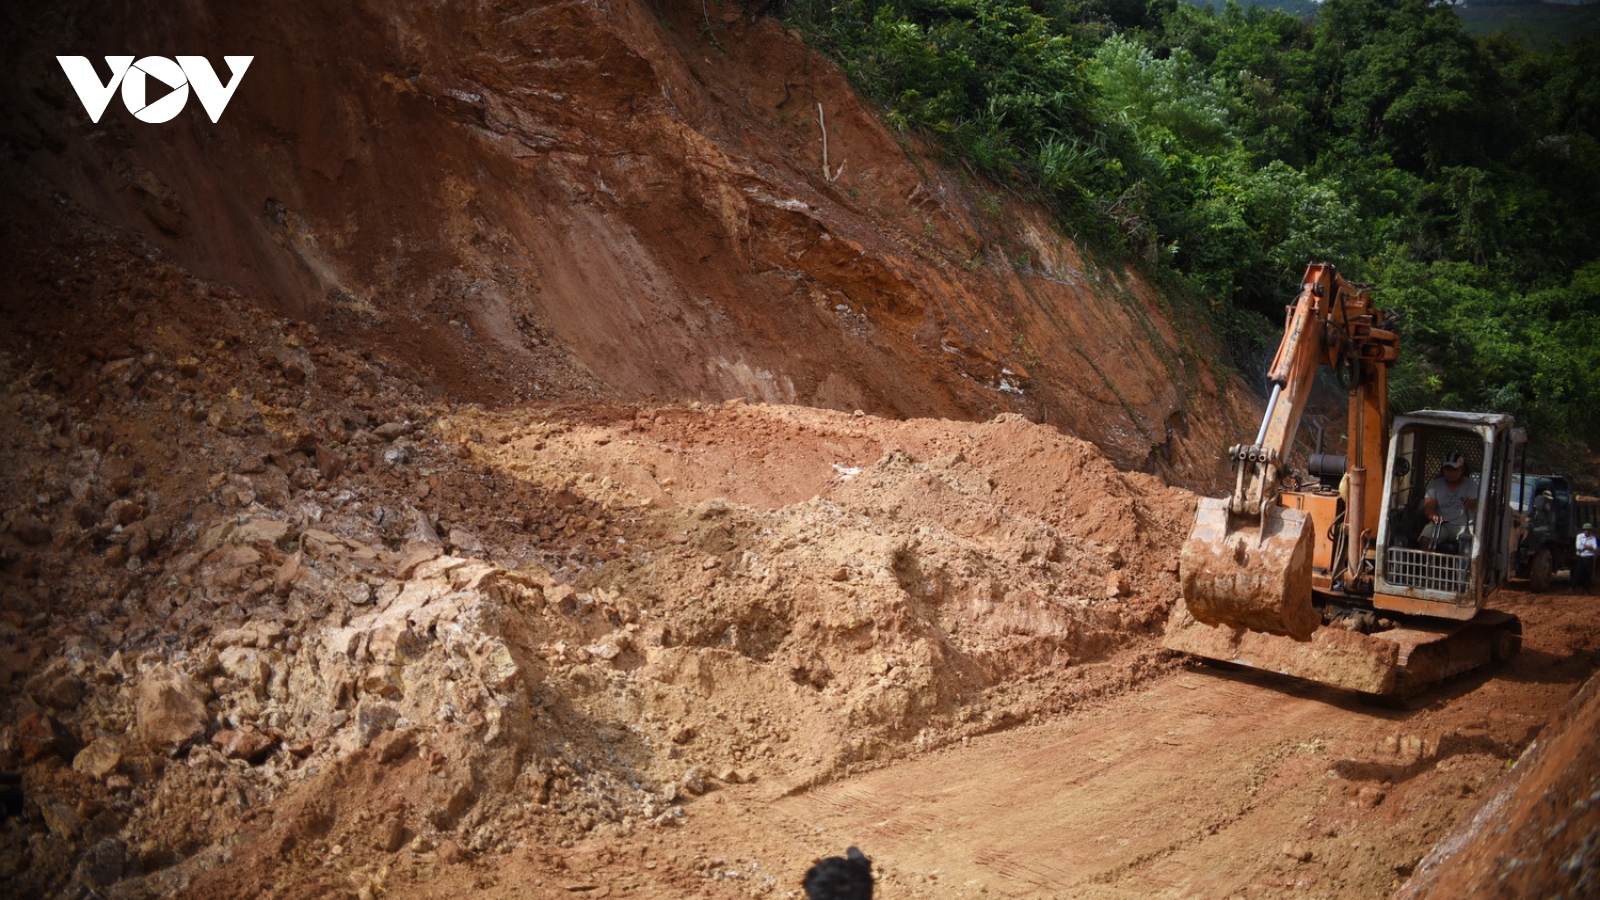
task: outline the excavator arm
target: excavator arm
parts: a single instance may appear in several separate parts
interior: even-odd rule
[[[1351,391],[1349,435],[1343,560],[1336,561],[1346,585],[1359,589],[1365,575],[1364,554],[1376,525],[1380,481],[1366,482],[1366,464],[1381,458],[1387,427],[1387,368],[1398,356],[1397,335],[1387,327],[1393,320],[1373,307],[1368,289],[1345,280],[1330,263],[1312,263],[1306,270],[1300,294],[1289,308],[1284,335],[1268,374],[1273,389],[1255,442],[1229,448],[1236,484],[1228,499],[1201,499],[1195,527],[1180,553],[1180,579],[1188,611],[1200,622],[1308,639],[1322,620],[1312,601],[1312,524],[1307,513],[1278,503],[1287,458],[1318,371],[1326,364]]]

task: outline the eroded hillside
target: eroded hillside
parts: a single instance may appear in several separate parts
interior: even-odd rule
[[[1189,324],[1132,273],[1091,263],[1014,193],[932,163],[917,139],[887,132],[837,73],[770,18],[747,15],[736,5],[536,3],[469,7],[299,2],[262,10],[221,3],[161,12],[88,3],[53,5],[15,22],[21,76],[8,90],[6,136],[34,199],[54,194],[144,238],[197,275],[321,328],[329,341],[388,353],[416,380],[481,403],[747,398],[885,415],[985,419],[1009,410],[1097,443],[1118,463],[1200,483],[1213,476],[1214,449],[1236,403]],[[99,125],[89,122],[54,58],[57,53],[117,54],[125,44],[256,55],[220,122],[211,123],[197,107],[160,128],[137,123],[116,101]]]
[[[716,785],[755,781],[779,793],[824,782],[856,766],[1016,724],[1168,669],[1150,643],[1176,590],[1169,544],[1188,518],[1188,493],[1112,467],[1092,445],[1011,414],[977,425],[732,402],[495,411],[438,399],[300,323],[265,315],[210,285],[87,228],[58,232],[49,272],[91,258],[98,273],[73,283],[77,305],[39,312],[31,345],[6,353],[3,431],[18,477],[6,480],[6,684],[16,714],[1,747],[44,818],[46,840],[10,846],[7,876],[41,891],[73,884],[160,894],[242,877],[233,856],[291,862],[276,873],[312,896],[334,887],[312,864],[335,845],[363,866],[398,850],[485,853],[673,824],[683,801]]]
[[[1104,895],[1183,882],[1210,896],[1272,894],[1299,883],[1346,898],[1384,896],[1490,789],[1597,663],[1594,598],[1513,600],[1528,630],[1526,652],[1505,675],[1456,686],[1418,713],[1376,711],[1330,693],[1184,673],[1157,640],[1177,587],[1173,552],[1191,517],[1192,494],[1111,466],[1094,446],[1011,414],[983,423],[907,420],[750,402],[489,408],[437,399],[392,370],[157,259],[151,249],[82,224],[55,231],[26,283],[72,289],[75,305],[35,305],[27,340],[1,356],[5,518],[0,547],[0,679],[9,717],[0,731],[0,771],[19,774],[0,833],[0,877],[24,895],[374,897],[480,892],[487,896],[790,897],[809,858],[858,840],[875,854],[888,896],[934,899],[971,886],[1017,896]],[[1517,796],[1561,799],[1543,818],[1573,848],[1585,819],[1535,777]],[[1534,884],[1560,883],[1566,859],[1537,855],[1523,863]]]
[[[1186,448],[1188,404],[1220,401],[1210,372],[1136,280],[1086,267],[1043,218],[996,190],[953,179],[879,127],[831,68],[771,22],[728,13],[705,40],[698,11],[556,4],[477,12],[306,5],[247,15],[226,7],[166,18],[89,6],[36,12],[13,33],[91,55],[113,42],[241,42],[258,57],[222,123],[183,119],[155,131],[117,113],[92,126],[36,48],[21,54],[28,77],[9,106],[6,253],[20,263],[8,294],[5,523],[7,768],[25,772],[26,823],[13,819],[5,876],[36,891],[196,892],[289,863],[277,887],[320,896],[397,854],[476,854],[672,826],[690,797],[721,783],[803,788],[865,763],[1004,727],[1164,669],[1146,643],[1172,596],[1170,563],[1159,550],[1187,514],[1184,494],[1111,467],[1100,450],[1057,429],[1097,439],[1124,464],[1207,478]],[[354,866],[330,881],[315,864],[336,846]],[[821,175],[824,115],[831,169]]]

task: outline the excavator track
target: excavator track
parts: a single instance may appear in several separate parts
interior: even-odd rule
[[[1231,627],[1206,625],[1195,618],[1181,600],[1168,622],[1164,647],[1208,659],[1287,675],[1379,697],[1408,698],[1443,680],[1512,657],[1521,646],[1521,623],[1514,615],[1492,610],[1482,610],[1471,620],[1460,622],[1437,620],[1365,634],[1328,626],[1317,627],[1307,642]]]

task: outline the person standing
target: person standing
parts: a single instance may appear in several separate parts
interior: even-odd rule
[[[1571,570],[1571,584],[1568,592],[1575,591],[1581,587],[1585,593],[1591,592],[1597,552],[1600,552],[1600,539],[1596,538],[1593,522],[1586,522],[1576,538],[1576,555]]]

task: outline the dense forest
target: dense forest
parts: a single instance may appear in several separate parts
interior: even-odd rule
[[[1242,371],[1257,371],[1262,347],[1275,344],[1283,313],[1308,260],[1334,261],[1347,276],[1377,284],[1381,303],[1402,313],[1406,349],[1394,382],[1395,406],[1508,411],[1530,426],[1547,464],[1580,465],[1600,436],[1600,40],[1580,35],[1536,51],[1503,36],[1473,37],[1449,5],[1421,0],[1327,0],[1311,15],[1229,1],[1219,9],[1171,0],[789,0],[780,13],[840,65],[898,129],[927,133],[973,171],[1051,205],[1064,228],[1096,253],[1137,263],[1184,301],[1207,309]]]

